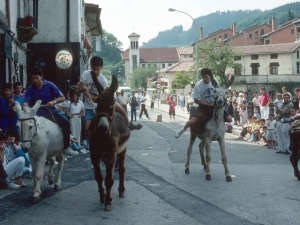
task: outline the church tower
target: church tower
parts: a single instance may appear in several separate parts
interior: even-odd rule
[[[130,67],[129,70],[131,74],[135,68],[136,69],[140,64],[140,60],[139,43],[139,37],[141,36],[135,33],[133,33],[128,36],[128,37],[130,41],[129,46],[129,65]]]

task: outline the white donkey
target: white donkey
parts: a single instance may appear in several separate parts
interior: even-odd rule
[[[43,174],[45,165],[45,159],[49,160],[50,166],[48,173],[48,182],[50,185],[53,184],[53,169],[55,161],[54,161],[53,157],[56,156],[58,157],[58,173],[55,182],[54,186],[54,190],[59,190],[61,182],[61,174],[63,167],[64,158],[63,157],[63,135],[58,125],[43,117],[34,116],[41,105],[41,101],[39,99],[32,108],[26,107],[23,112],[20,105],[18,102],[15,103],[19,120],[18,119],[17,125],[20,132],[20,136],[22,144],[22,149],[28,152],[32,167],[32,172],[34,180],[34,193],[33,198],[31,203],[35,204],[39,202],[39,197],[41,194],[40,186],[43,178]]]

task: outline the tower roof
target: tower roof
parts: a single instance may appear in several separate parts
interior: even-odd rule
[[[128,36],[129,38],[132,37],[139,37],[141,36],[136,33],[134,32]]]

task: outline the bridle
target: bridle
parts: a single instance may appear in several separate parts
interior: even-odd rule
[[[111,124],[114,118],[114,110],[112,110],[112,114],[110,116],[109,114],[104,112],[100,112],[95,115],[95,118],[99,116],[101,117],[103,116],[107,117],[107,118]],[[112,102],[111,104],[114,104],[115,102],[114,98],[113,96],[109,96],[108,94],[109,99],[113,101]],[[104,98],[104,93],[101,93],[97,98],[97,103],[99,98],[100,100],[103,96]]]
[[[21,120],[21,124],[20,137],[22,143],[27,142],[32,142],[32,140],[36,135],[37,133],[37,129],[36,120],[34,117],[32,118],[19,119],[20,122]],[[27,120],[34,120],[35,128],[35,132],[31,139],[31,140],[25,140],[23,139],[22,130],[23,122]]]
[[[217,94],[215,97],[215,103],[214,101],[215,105],[216,108],[221,108],[225,106],[226,104],[226,98],[224,94]],[[224,99],[223,103],[224,101],[223,105],[219,106],[217,105],[217,101],[220,96],[223,96],[223,101]]]

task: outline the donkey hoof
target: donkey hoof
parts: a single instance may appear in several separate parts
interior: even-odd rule
[[[59,191],[60,190],[60,186],[56,184],[54,186],[54,191]]]
[[[189,174],[189,168],[186,168],[185,171],[186,174]]]
[[[105,203],[105,196],[101,197],[100,198],[100,202],[101,204]]]
[[[226,181],[231,182],[232,181],[232,177],[230,176],[226,176]]]
[[[111,207],[112,209],[111,205],[105,205],[104,211],[111,211]]]
[[[206,180],[211,180],[211,175],[209,174],[206,175]]]
[[[39,199],[40,201],[39,197],[33,197],[31,203],[31,204],[35,204],[39,203]]]
[[[48,180],[48,184],[51,185],[54,183],[53,180],[52,178],[52,180]]]
[[[125,197],[124,192],[119,192],[119,196],[120,198],[124,198]]]

